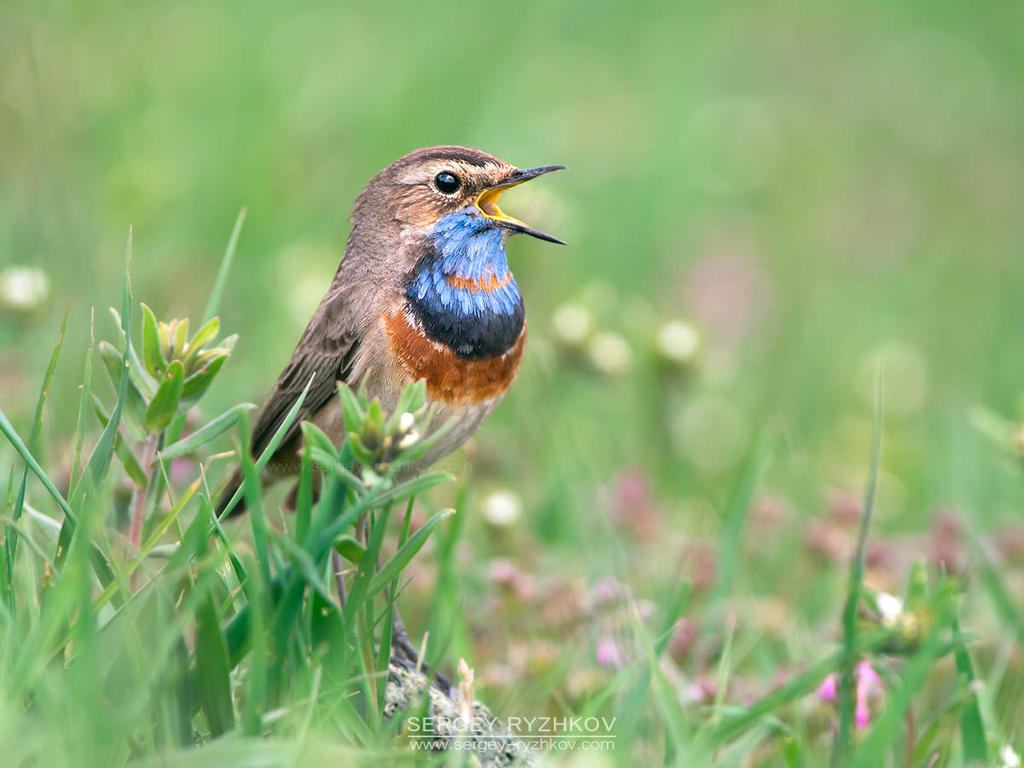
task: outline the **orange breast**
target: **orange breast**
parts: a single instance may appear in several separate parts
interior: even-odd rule
[[[483,359],[467,359],[458,356],[447,346],[429,339],[424,333],[418,321],[401,306],[382,314],[391,349],[411,380],[425,379],[429,397],[451,403],[477,403],[502,394],[508,389],[518,370],[524,349],[526,332],[525,325],[515,345],[502,355]]]

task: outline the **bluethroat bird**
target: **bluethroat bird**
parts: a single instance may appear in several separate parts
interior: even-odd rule
[[[345,432],[336,386],[339,380],[354,387],[362,385],[390,411],[407,383],[425,379],[428,402],[436,408],[433,424],[452,423],[421,461],[426,467],[458,448],[476,431],[501,400],[516,375],[523,354],[526,331],[523,298],[507,263],[505,244],[511,234],[523,233],[554,243],[563,242],[508,215],[497,206],[502,191],[565,166],[551,165],[522,170],[480,150],[456,146],[440,146],[414,151],[389,165],[371,180],[356,199],[345,253],[333,280],[261,412],[253,433],[251,454],[260,456],[307,384],[313,379],[299,416],[265,470],[265,482],[297,473],[301,419],[310,420],[340,445]],[[221,514],[241,481],[234,475],[217,508]]]

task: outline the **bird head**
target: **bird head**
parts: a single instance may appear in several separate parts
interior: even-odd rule
[[[403,235],[418,234],[429,235],[439,223],[457,213],[468,227],[479,230],[499,230],[505,235],[524,233],[543,240],[558,243],[564,242],[505,213],[498,205],[499,197],[506,190],[542,175],[566,168],[560,164],[520,169],[496,157],[472,148],[455,146],[440,146],[415,151],[401,158],[385,169],[372,180],[357,203],[353,221],[370,205],[387,212],[388,218],[400,224]]]

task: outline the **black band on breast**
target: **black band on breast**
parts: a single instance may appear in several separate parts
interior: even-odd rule
[[[484,359],[502,355],[514,346],[523,330],[525,314],[524,306],[521,297],[510,315],[486,310],[480,314],[462,314],[430,301],[431,297],[420,300],[414,295],[407,295],[409,305],[429,339],[449,347],[458,356],[467,359]]]

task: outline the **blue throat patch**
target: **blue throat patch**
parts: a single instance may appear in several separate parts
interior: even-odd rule
[[[471,359],[489,358],[505,353],[518,341],[524,322],[524,307],[519,288],[509,270],[504,247],[508,232],[492,224],[472,208],[465,208],[440,218],[429,234],[426,252],[417,265],[406,291],[406,297],[429,338],[449,346],[460,357]]]

